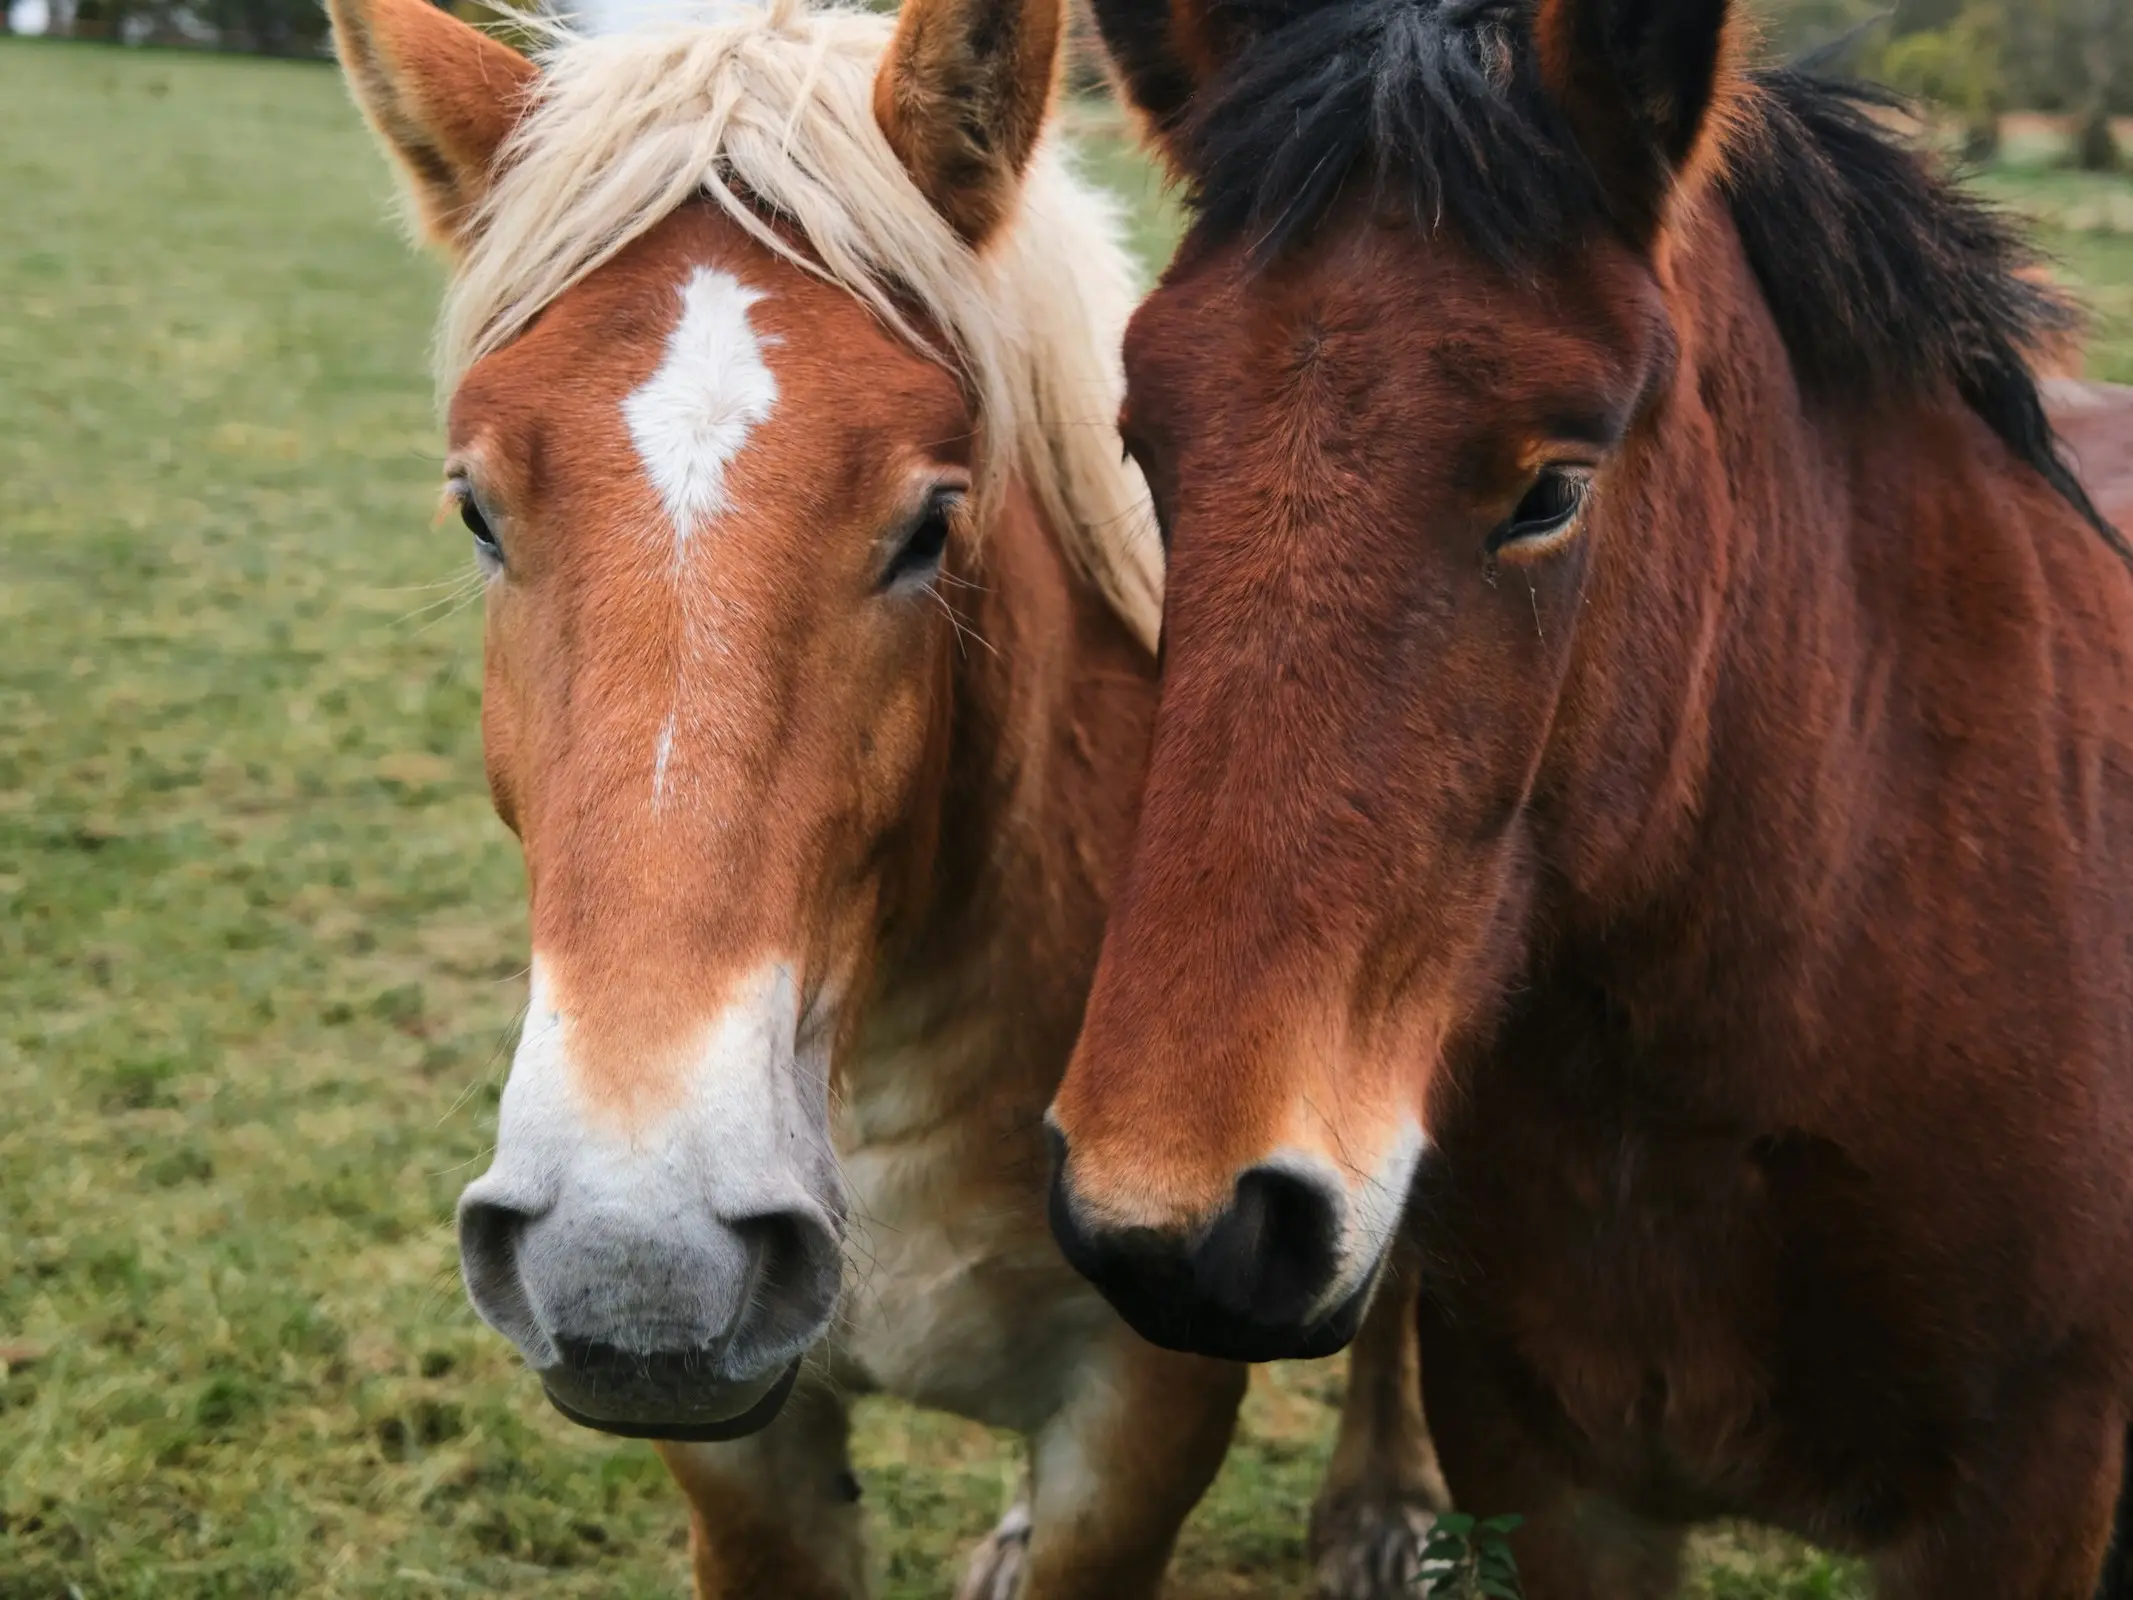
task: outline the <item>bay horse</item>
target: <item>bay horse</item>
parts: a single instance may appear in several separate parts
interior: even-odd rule
[[[1074,1038],[1146,749],[1161,571],[1143,485],[1108,433],[1133,282],[1110,209],[1046,135],[1059,58],[1059,6],[912,0],[898,20],[777,5],[620,37],[555,39],[536,63],[423,0],[333,0],[336,44],[355,97],[407,182],[419,227],[453,268],[436,356],[450,411],[446,499],[486,579],[485,755],[496,810],[521,841],[530,886],[531,1004],[503,1094],[495,1160],[460,1203],[461,1266],[477,1312],[516,1345],[565,1415],[606,1432],[654,1438],[690,1501],[696,1592],[761,1600],[859,1596],[868,1584],[846,1402],[880,1390],[1024,1434],[1031,1482],[964,1576],[970,1600],[1112,1600],[1155,1593],[1177,1532],[1228,1448],[1245,1369],[1146,1345],[1061,1259],[1046,1227],[1043,1114]],[[1393,1595],[1430,1503],[1409,1327],[1395,1317],[1364,1367],[1319,1517],[1340,1595]]]
[[[1054,1226],[1067,1253],[1153,1343],[1253,1361],[1337,1347],[1366,1304],[1409,1188],[1427,1275],[1420,1311],[1425,1408],[1457,1504],[1527,1518],[1513,1542],[1532,1600],[1638,1600],[1675,1592],[1684,1528],[1707,1517],[1750,1517],[1870,1559],[1885,1597],[2087,1600],[2107,1559],[2133,1415],[2133,585],[2126,546],[2057,446],[2029,361],[2066,312],[2023,268],[2017,235],[1882,127],[1865,95],[1795,69],[1751,69],[1730,0],[1094,0],[1118,77],[1193,204],[1188,237],[1128,329],[1122,430],[1152,489],[1168,549],[1163,678],[1142,805],[1076,1051],[1055,1102]],[[2121,1554],[2103,1591],[2133,1595]]]

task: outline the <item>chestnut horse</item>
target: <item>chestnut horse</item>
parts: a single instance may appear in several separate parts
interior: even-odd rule
[[[522,1351],[559,1409],[594,1428],[657,1439],[691,1503],[697,1592],[759,1600],[855,1596],[867,1588],[857,1485],[846,1456],[847,1397],[878,1389],[1021,1432],[1031,1441],[1031,1487],[971,1562],[963,1593],[986,1600],[1148,1596],[1230,1438],[1244,1369],[1147,1346],[1061,1260],[1045,1226],[1042,1115],[1070,1050],[1133,810],[1152,708],[1160,565],[1142,484],[1109,435],[1131,279],[1108,209],[1043,137],[1056,77],[1058,6],[912,0],[900,21],[778,6],[633,36],[557,41],[538,66],[422,0],[334,0],[336,40],[355,95],[407,180],[422,228],[454,266],[438,357],[450,401],[448,495],[487,578],[486,758],[497,811],[522,842],[531,892],[532,1004],[504,1093],[495,1163],[461,1201],[461,1262],[475,1308]],[[1365,1364],[1318,1520],[1340,1594],[1393,1594],[1431,1493],[1407,1328],[1395,1310]]]
[[[1338,1345],[1371,1292],[1411,1173],[1428,1274],[1421,1317],[1425,1405],[1456,1502],[1529,1519],[1515,1541],[1532,1600],[1634,1600],[1674,1591],[1684,1527],[1708,1516],[1750,1516],[1871,1558],[1885,1596],[2085,1600],[2107,1557],[2133,1405],[2133,584],[2126,549],[2057,447],[2027,358],[2063,319],[2011,232],[1887,134],[1858,95],[1793,71],[1746,72],[1729,0],[1095,0],[1122,81],[1195,203],[1190,235],[1128,330],[1123,428],[1154,492],[1169,549],[1162,686],[1143,801],[1076,1052],[1055,1103],[1060,1240],[1138,1330],[1168,1347],[1257,1360]]]

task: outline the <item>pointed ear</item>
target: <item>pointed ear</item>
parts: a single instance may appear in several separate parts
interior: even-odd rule
[[[877,122],[919,189],[968,242],[981,245],[1012,211],[1026,166],[1046,123],[1057,79],[1063,33],[1062,0],[903,0],[895,37],[875,77],[874,105]]]
[[[1664,224],[1670,199],[1683,178],[1716,145],[1727,107],[1733,102],[1741,21],[1731,0],[1541,0],[1533,25],[1542,80],[1564,111],[1610,199],[1619,223],[1641,242],[1650,243]]]
[[[455,253],[465,248],[470,217],[487,189],[497,153],[525,107],[537,70],[525,57],[424,0],[328,0],[338,57],[356,102],[403,173],[426,239]]]
[[[1089,0],[1119,97],[1141,120],[1144,139],[1176,167],[1177,141],[1197,89],[1220,71],[1239,42],[1216,15],[1217,0]]]

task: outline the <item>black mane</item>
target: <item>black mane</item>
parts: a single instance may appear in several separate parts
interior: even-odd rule
[[[1296,242],[1352,183],[1365,182],[1410,204],[1425,232],[1450,227],[1496,262],[1514,271],[1610,225],[1609,199],[1540,78],[1532,37],[1532,0],[1213,0],[1213,18],[1249,40],[1224,77],[1206,89],[1181,133],[1192,209],[1212,236],[1247,238],[1256,257],[1269,260]],[[1950,384],[2007,445],[2133,561],[2062,457],[2039,395],[2029,353],[2080,322],[2066,299],[2022,273],[2037,260],[2012,222],[1946,177],[1874,118],[1891,96],[1799,67],[1753,73],[1745,103],[1731,116],[1720,180],[1744,248],[1804,388],[1854,402],[1923,395]]]

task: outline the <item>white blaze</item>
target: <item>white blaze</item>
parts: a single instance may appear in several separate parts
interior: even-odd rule
[[[764,1196],[792,1179],[788,1142],[803,1135],[814,1149],[820,1115],[807,1112],[824,1066],[797,1051],[798,999],[790,965],[773,960],[741,976],[721,1005],[675,1053],[675,1105],[642,1122],[625,1108],[603,1111],[597,1086],[585,1084],[572,1047],[576,1023],[557,998],[547,963],[535,952],[528,1012],[503,1092],[495,1163],[475,1186],[539,1196],[539,1210],[562,1188],[616,1210],[675,1208],[707,1197],[719,1216],[749,1216],[774,1208]]]
[[[777,398],[777,383],[763,359],[763,349],[777,341],[758,337],[749,321],[748,308],[765,297],[727,272],[698,265],[678,291],[683,306],[658,371],[622,402],[626,423],[651,484],[659,494],[674,529],[678,555],[699,528],[726,509],[725,474],[756,426],[769,418]]]
[[[762,352],[777,339],[758,336],[749,321],[749,308],[765,297],[730,273],[697,265],[677,291],[682,307],[657,371],[621,403],[625,421],[649,481],[658,494],[673,530],[675,559],[678,563],[696,532],[729,508],[725,476],[756,426],[771,416],[779,390]],[[678,714],[671,710],[657,738],[653,764],[652,803],[656,811],[665,805]]]
[[[658,735],[655,750],[652,801],[655,810],[660,808],[665,800],[668,766],[670,761],[677,713],[670,712]]]

